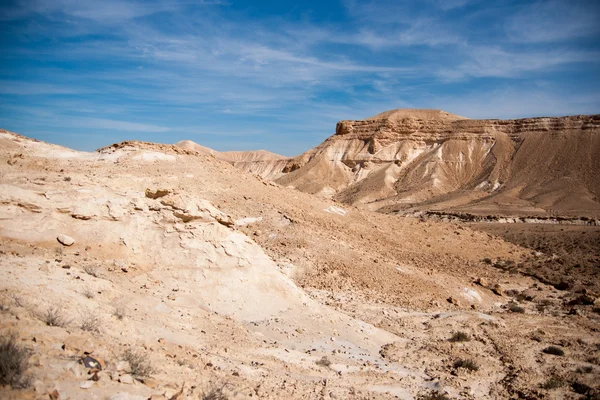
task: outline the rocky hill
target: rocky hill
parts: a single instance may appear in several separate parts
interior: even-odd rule
[[[199,152],[200,154],[211,155],[221,160],[228,162],[237,167],[246,171],[260,176],[265,179],[273,180],[282,176],[285,167],[289,158],[282,156],[278,154],[263,150],[251,151],[235,151],[219,152],[189,140],[183,140],[174,145],[182,148]]]
[[[598,217],[600,213],[600,115],[508,120],[473,120],[436,110],[399,109],[386,112],[364,120],[338,122],[335,134],[315,148],[287,162],[282,171],[284,175],[275,181],[282,185],[294,187],[305,192],[332,197],[341,202],[383,212],[406,212],[422,210],[437,210],[478,214],[546,216],[550,215]]]

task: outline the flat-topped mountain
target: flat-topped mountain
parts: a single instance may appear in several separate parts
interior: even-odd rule
[[[364,120],[344,120],[337,124],[336,133],[318,146],[287,162],[277,183],[310,193],[333,197],[341,202],[383,212],[434,210],[504,215],[531,215],[600,216],[600,115],[532,118],[509,120],[474,120],[437,110],[400,109],[385,112]]]

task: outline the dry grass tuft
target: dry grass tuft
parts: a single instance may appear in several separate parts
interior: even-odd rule
[[[450,400],[450,397],[445,393],[444,393],[437,391],[432,391],[425,394],[422,394],[418,395],[417,400]]]
[[[545,382],[540,387],[547,390],[556,389],[565,385],[565,381],[561,378],[560,377],[552,376]]]
[[[31,384],[32,376],[24,374],[28,367],[28,361],[31,354],[28,350],[21,346],[17,342],[17,335],[13,332],[3,333],[0,339],[0,385],[3,386],[9,385],[13,388],[23,388],[27,387]]]
[[[466,369],[470,371],[476,371],[480,368],[479,367],[477,363],[471,360],[461,359],[459,359],[454,362],[453,367],[456,369],[462,368]]]
[[[451,342],[467,342],[471,340],[471,338],[469,334],[465,332],[459,331],[457,333],[456,331],[450,339],[447,339]]]
[[[64,317],[62,309],[56,306],[50,306],[46,311],[41,314],[40,319],[49,326],[60,327],[65,327],[68,323],[67,319]]]
[[[228,400],[228,398],[223,392],[225,385],[223,385],[219,387],[214,387],[212,388],[207,392],[202,395],[202,400]]]
[[[122,320],[124,319],[126,315],[126,311],[124,307],[123,306],[119,306],[115,308],[113,312],[113,316],[115,316],[118,320]]]
[[[100,317],[90,312],[82,316],[82,320],[80,328],[85,331],[99,333],[100,331],[101,321]]]
[[[98,276],[97,267],[93,265],[86,265],[84,266],[83,267],[83,271],[87,274],[91,276],[96,277]]]
[[[146,354],[135,351],[131,349],[127,349],[123,355],[123,359],[129,363],[131,370],[131,375],[138,377],[147,377],[154,373],[154,369],[151,364]]]
[[[508,310],[515,313],[525,313],[525,309],[514,302],[510,302],[508,306]]]

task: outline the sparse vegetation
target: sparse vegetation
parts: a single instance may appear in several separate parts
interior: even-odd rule
[[[508,304],[508,309],[510,312],[519,313],[525,313],[525,309],[514,302],[512,302]]]
[[[552,376],[546,381],[540,387],[547,390],[556,389],[565,385],[565,381],[561,378],[560,377]]]
[[[478,364],[472,360],[463,359],[459,359],[454,362],[453,367],[456,369],[462,368],[466,369],[470,371],[477,371],[479,368]]]
[[[227,396],[223,393],[224,385],[220,387],[214,387],[212,388],[207,392],[202,395],[202,400],[228,400]]]
[[[46,311],[41,314],[41,320],[49,326],[60,327],[64,327],[69,323],[66,319],[63,314],[62,309],[56,306],[50,306]]]
[[[418,395],[417,400],[450,400],[450,397],[445,393],[444,393],[437,391],[430,391],[429,393],[423,394]]]
[[[451,342],[467,342],[471,340],[471,338],[469,334],[465,332],[459,331],[457,332],[455,332],[449,340]]]
[[[126,311],[124,307],[120,306],[117,306],[113,312],[113,316],[114,316],[119,320],[123,320],[126,315]]]
[[[564,350],[557,346],[550,346],[542,350],[544,353],[559,356],[564,356]]]
[[[25,374],[28,367],[28,361],[31,354],[28,350],[17,343],[17,337],[13,331],[8,333],[4,333],[0,339],[0,385],[3,386],[9,385],[14,388],[20,388],[29,387],[31,380],[31,376]]]
[[[570,385],[573,390],[573,391],[579,394],[584,395],[588,394],[592,389],[591,387],[585,384],[578,382],[574,382]]]
[[[88,288],[86,288],[85,290],[84,288],[83,294],[86,298],[91,299],[93,299],[95,297],[95,293],[92,289]]]
[[[320,360],[316,361],[316,363],[317,365],[325,367],[329,367],[331,365],[331,361],[325,356],[323,356]]]
[[[82,321],[80,327],[82,330],[90,332],[94,332],[98,333],[100,331],[101,319],[96,315],[92,312],[90,312],[82,316]]]
[[[131,370],[131,375],[138,377],[148,377],[155,371],[151,364],[146,354],[141,353],[131,349],[127,349],[123,355],[123,359],[129,363]]]
[[[17,307],[23,307],[24,305],[24,303],[21,297],[15,293],[11,293],[13,292],[9,293],[9,296]]]
[[[87,274],[91,276],[96,277],[98,276],[98,274],[96,266],[92,265],[86,265],[83,267],[83,271]]]

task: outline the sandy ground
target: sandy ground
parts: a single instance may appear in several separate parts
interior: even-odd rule
[[[118,399],[209,398],[212,391],[227,398],[370,399],[415,399],[437,394],[451,398],[486,399],[509,398],[597,398],[600,379],[600,306],[594,286],[584,291],[558,289],[540,279],[500,265],[515,265],[552,256],[539,249],[528,249],[467,225],[431,222],[369,212],[273,184],[239,170],[213,156],[171,146],[131,142],[92,153],[83,153],[5,133],[0,133],[0,299],[0,327],[4,337],[11,331],[18,335],[17,343],[32,352],[27,372],[32,378],[28,389],[2,388],[2,398]],[[154,369],[145,377],[127,355],[128,348],[141,355]],[[90,369],[81,362],[86,355],[101,361],[102,371]],[[553,344],[564,350],[563,357],[542,351]],[[56,240],[66,234],[75,241],[67,246]],[[49,327],[49,311],[63,319]],[[449,341],[456,332],[463,332],[465,341]]]

